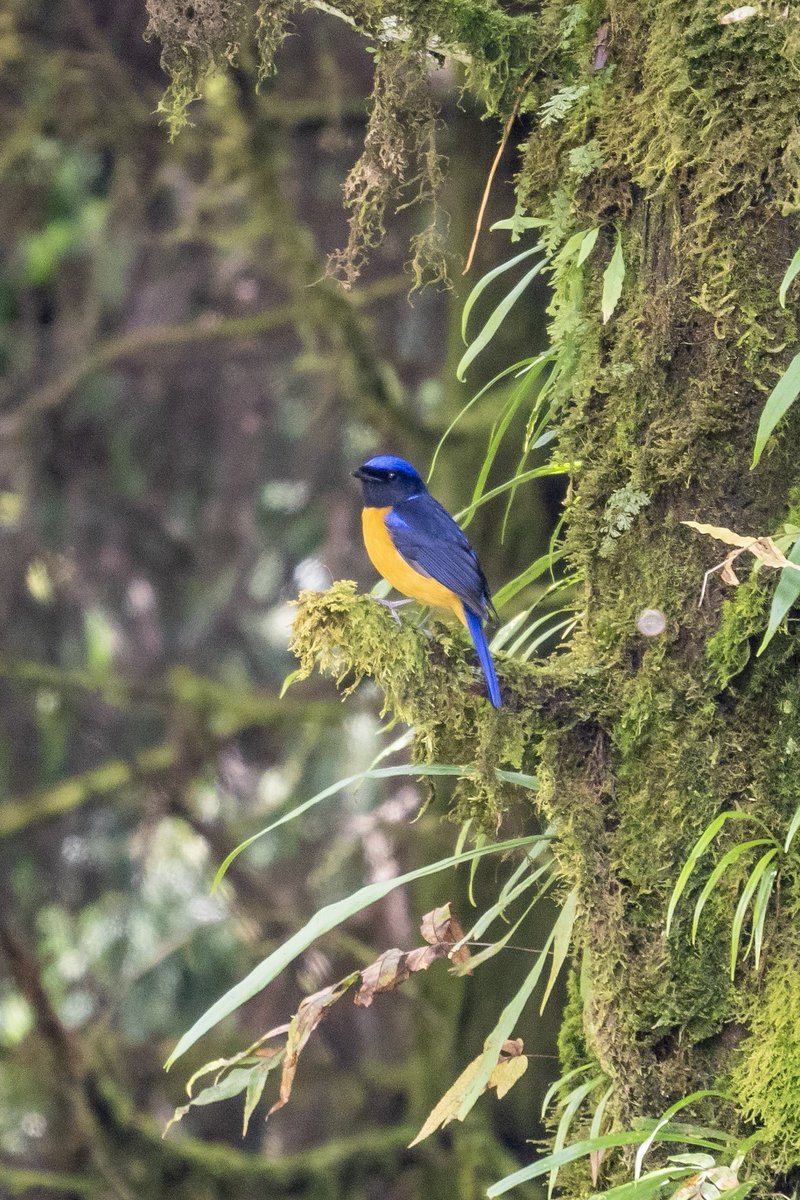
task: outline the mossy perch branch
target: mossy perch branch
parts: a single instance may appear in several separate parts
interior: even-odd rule
[[[497,781],[494,768],[529,769],[544,723],[574,721],[575,694],[569,677],[550,667],[532,667],[498,657],[497,667],[504,700],[503,709],[494,710],[485,695],[485,686],[466,634],[458,626],[435,622],[430,635],[404,621],[398,626],[389,612],[369,596],[358,596],[353,581],[339,581],[325,593],[305,591],[299,597],[291,648],[299,659],[301,679],[315,670],[333,676],[348,695],[363,678],[373,679],[384,694],[384,709],[415,729],[414,753],[418,760],[475,766],[478,775],[456,786],[457,814],[474,816],[486,827],[494,827],[510,804],[515,790]]]

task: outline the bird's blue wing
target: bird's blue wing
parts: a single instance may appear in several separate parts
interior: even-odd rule
[[[483,618],[492,605],[488,585],[476,555],[467,538],[449,513],[429,494],[425,492],[400,503],[386,516],[386,525],[396,549],[413,566],[422,573],[431,577],[455,593],[469,609]]]

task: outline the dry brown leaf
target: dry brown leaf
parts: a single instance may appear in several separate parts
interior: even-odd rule
[[[442,943],[417,948],[407,953],[398,949],[387,950],[373,963],[361,972],[361,985],[354,998],[354,1004],[368,1008],[376,994],[392,991],[409,978],[412,973],[425,970],[435,961],[446,956],[448,951],[448,945]]]
[[[330,1007],[344,995],[360,976],[357,970],[344,979],[304,999],[289,1026],[278,1100],[269,1110],[267,1118],[287,1104],[290,1097],[299,1057],[311,1034],[327,1015]]]
[[[735,571],[733,570],[731,556],[729,556],[723,564],[720,570],[720,578],[727,584],[733,586],[738,586],[740,581]]]
[[[432,1110],[419,1132],[410,1144],[409,1148],[423,1141],[438,1129],[444,1127],[457,1117],[463,1098],[482,1062],[482,1055],[478,1055],[465,1069]],[[522,1039],[514,1039],[505,1042],[497,1063],[484,1090],[496,1087],[499,1097],[505,1095],[524,1073],[527,1068],[528,1060],[524,1055],[524,1045]]]
[[[420,928],[421,933],[424,939],[431,944],[444,945],[448,947],[447,951],[453,962],[459,965],[468,962],[471,957],[469,949],[464,945],[452,953],[450,948],[462,940],[465,935],[458,919],[452,910],[451,902],[449,902],[422,916]]]
[[[681,523],[700,533],[704,534],[724,543],[744,549],[748,548],[756,538],[740,535],[726,528],[693,521],[685,521]]]
[[[711,568],[705,573],[699,604],[702,605],[710,575],[719,571],[724,582],[737,587],[740,581],[733,568],[733,563],[739,555],[746,551],[753,554],[761,563],[775,569],[789,568],[800,571],[800,564],[791,563],[777,546],[770,536],[750,537],[740,535],[729,529],[692,521],[683,521],[684,525],[723,543],[735,547],[722,562]]]
[[[730,1167],[720,1166],[703,1171],[686,1179],[682,1187],[673,1193],[671,1200],[705,1200],[708,1195],[718,1194],[733,1190],[740,1185],[736,1172]],[[713,1185],[709,1189],[708,1184]]]
[[[528,1066],[528,1059],[522,1055],[508,1058],[501,1058],[490,1077],[488,1087],[496,1088],[498,1099],[502,1099],[505,1095],[524,1074]]]

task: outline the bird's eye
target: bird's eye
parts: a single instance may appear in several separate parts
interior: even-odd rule
[[[390,481],[395,479],[397,474],[395,471],[391,471],[387,473],[387,479]]]

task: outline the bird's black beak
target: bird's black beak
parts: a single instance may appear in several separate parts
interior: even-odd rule
[[[363,481],[366,477],[361,467],[360,467],[351,473],[353,477]]]

